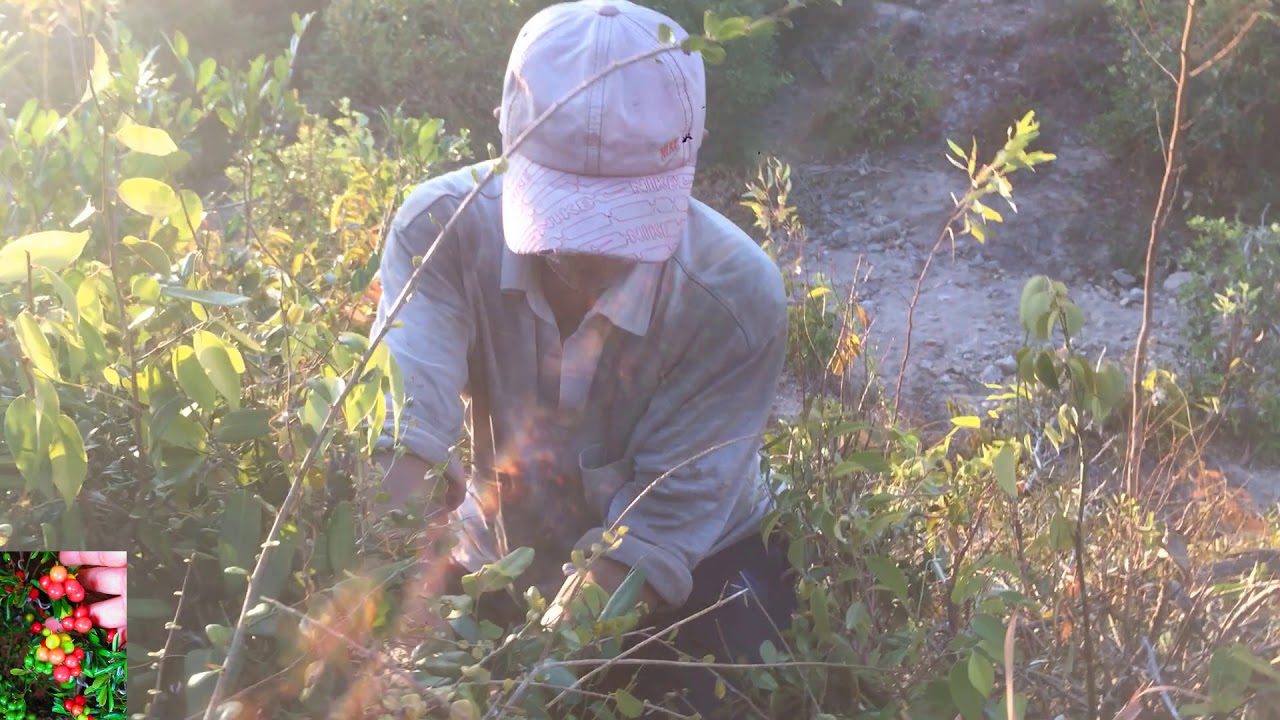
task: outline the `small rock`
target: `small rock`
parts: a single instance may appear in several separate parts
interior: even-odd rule
[[[854,233],[849,230],[838,230],[827,236],[825,243],[829,247],[837,249],[845,248],[851,244],[854,239]]]
[[[1004,374],[1000,368],[994,364],[986,366],[982,371],[979,377],[980,381],[985,384],[997,384],[1003,379]]]
[[[1128,291],[1121,301],[1121,305],[1124,307],[1128,307],[1137,304],[1142,304],[1144,297],[1144,292],[1139,288],[1133,288]]]
[[[1167,277],[1163,284],[1164,289],[1168,292],[1173,293],[1179,292],[1180,288],[1192,280],[1194,276],[1191,272],[1185,271],[1179,271],[1173,273]]]
[[[1123,288],[1127,289],[1134,287],[1137,283],[1137,278],[1132,274],[1122,269],[1118,269],[1112,273],[1113,280]]]
[[[1017,361],[1014,355],[1009,355],[998,360],[995,365],[1001,373],[1006,375],[1014,373],[1017,368]]]
[[[866,238],[869,243],[883,242],[887,242],[894,239],[900,234],[902,227],[901,222],[895,221],[882,226],[872,229],[867,233]]]

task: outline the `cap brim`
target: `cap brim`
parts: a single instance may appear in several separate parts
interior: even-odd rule
[[[661,174],[638,177],[604,177],[586,176],[555,170],[513,153],[503,174],[502,205],[504,235],[508,247],[517,254],[538,254],[558,252],[584,253],[628,259],[643,262],[663,262],[673,255],[684,233],[695,167],[682,166]]]

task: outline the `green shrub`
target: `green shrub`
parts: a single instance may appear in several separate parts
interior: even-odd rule
[[[1191,190],[1200,211],[1255,213],[1280,193],[1280,161],[1276,153],[1258,152],[1280,140],[1280,96],[1275,91],[1275,78],[1280,71],[1280,24],[1264,13],[1231,51],[1188,82],[1184,113],[1185,131],[1182,137],[1182,160],[1187,166],[1181,186]],[[1140,0],[1106,0],[1115,23],[1114,34],[1122,49],[1122,60],[1111,69],[1106,91],[1112,107],[1094,124],[1097,137],[1120,152],[1136,148],[1142,159],[1154,166],[1162,166],[1162,146],[1167,143],[1176,85],[1159,65],[1176,74],[1179,66],[1178,47],[1185,17],[1183,3],[1144,3]],[[1235,37],[1257,4],[1249,0],[1227,0],[1201,5],[1190,45],[1190,71],[1200,67]]]
[[[858,50],[849,65],[840,88],[831,94],[829,102],[815,119],[816,129],[824,135],[832,147],[842,151],[857,147],[880,147],[909,138],[922,130],[935,120],[941,107],[941,95],[932,84],[933,69],[926,63],[908,61],[895,52],[891,37],[881,36]]]
[[[450,129],[469,128],[479,150],[487,142],[500,144],[493,109],[500,105],[503,76],[512,44],[522,24],[537,11],[555,3],[544,0],[333,0],[323,15],[324,28],[318,50],[306,69],[313,104],[331,104],[346,95],[358,109],[401,106],[406,113],[442,117]],[[748,120],[760,112],[776,90],[790,78],[775,66],[775,38],[768,34],[729,43],[723,65],[708,64],[708,127],[712,134],[701,155],[705,161],[739,162],[755,158],[758,143],[751,142]],[[757,17],[782,5],[776,0],[663,0],[646,4],[665,13],[692,34],[702,33],[704,11],[711,10],[723,16],[746,15]]]
[[[481,150],[487,141],[497,145],[499,140],[493,109],[500,105],[504,73],[511,46],[527,14],[514,0],[333,0],[322,15],[323,28],[316,53],[305,69],[311,86],[309,104],[323,113],[344,97],[350,97],[354,107],[363,111],[399,107],[407,114],[444,118],[447,129],[469,128]]]
[[[1201,394],[1215,395],[1232,429],[1259,443],[1259,449],[1269,456],[1280,456],[1280,340],[1277,336],[1276,318],[1280,317],[1280,300],[1275,291],[1280,285],[1280,223],[1267,226],[1198,217],[1189,223],[1196,236],[1184,257],[1183,266],[1195,274],[1181,290],[1190,307],[1187,319],[1197,386]]]

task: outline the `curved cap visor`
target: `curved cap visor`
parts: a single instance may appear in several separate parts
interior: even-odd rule
[[[658,174],[633,177],[598,177],[565,172],[540,165],[517,152],[511,156],[503,176],[503,223],[507,246],[518,255],[567,252],[593,254],[645,262],[664,262],[674,254],[682,238],[688,215],[690,193],[696,168],[683,165]]]

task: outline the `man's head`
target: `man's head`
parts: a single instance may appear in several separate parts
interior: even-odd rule
[[[505,240],[513,253],[561,256],[560,268],[572,271],[592,266],[590,258],[603,258],[603,265],[615,268],[638,262],[665,262],[676,250],[684,231],[697,154],[705,128],[705,75],[701,55],[673,50],[616,69],[566,100],[574,92],[611,65],[660,48],[659,25],[671,27],[676,42],[688,36],[671,18],[625,0],[582,0],[549,6],[530,19],[518,36],[509,60],[499,117],[504,149],[510,161],[503,180],[503,217]],[[544,112],[563,101],[559,108],[537,127],[529,131]],[[528,130],[530,136],[513,152],[510,147]]]

